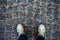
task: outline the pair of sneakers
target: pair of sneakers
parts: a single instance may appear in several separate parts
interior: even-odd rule
[[[44,38],[45,31],[45,27],[42,23],[40,26],[39,24],[38,31],[38,35],[42,35]],[[24,33],[24,29],[22,24],[18,24],[17,27],[17,32],[19,36]]]

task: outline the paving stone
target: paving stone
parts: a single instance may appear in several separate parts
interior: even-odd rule
[[[34,16],[34,20],[39,18],[39,14],[35,14]]]
[[[34,2],[34,0],[28,0],[28,1],[32,6]]]
[[[48,9],[41,8],[41,14],[43,15],[47,15],[47,11],[46,10]]]
[[[56,25],[53,25],[53,30],[59,30],[59,29],[58,25],[54,24]]]
[[[5,30],[5,28],[0,28],[0,32],[4,32]]]
[[[59,40],[57,38],[53,38],[52,40]]]
[[[41,2],[38,1],[34,2],[35,7],[40,7],[40,3]]]
[[[16,24],[14,24],[14,27],[13,25],[12,30],[16,31],[17,29]]]
[[[22,18],[26,16],[26,12],[21,11],[20,14],[21,19]]]
[[[26,11],[33,12],[33,6],[29,5],[28,5],[26,9],[28,10]]]
[[[53,4],[48,4],[47,8],[48,6],[48,8],[53,7]]]
[[[33,17],[33,13],[32,12],[28,12],[27,16],[26,17],[31,19]]]
[[[16,19],[14,19],[13,23],[16,24],[25,22],[25,18],[22,19],[18,18]]]
[[[25,33],[29,39],[30,38],[32,37],[32,26],[25,26]],[[31,30],[30,31],[30,29],[31,29]]]
[[[54,18],[53,21],[55,24],[58,24],[58,20],[60,20],[58,18]]]
[[[0,1],[1,7],[3,7],[7,5],[7,0],[2,0]]]
[[[35,7],[34,9],[34,13],[39,14],[40,12],[40,8]]]
[[[17,31],[16,33],[15,31],[11,33],[11,38],[17,38]]]
[[[11,40],[17,40],[17,38],[11,38]]]
[[[53,22],[53,19],[49,19],[49,17],[46,22],[51,23]]]
[[[3,31],[2,33],[1,31],[0,36],[0,37],[4,37],[5,36]]]
[[[13,13],[12,16],[13,14],[12,18],[18,17],[18,13]]]
[[[53,14],[56,19],[59,15],[59,14],[56,10]]]
[[[46,8],[46,3],[45,2],[41,2],[41,7]]]
[[[8,40],[10,37],[11,39],[11,32],[7,31],[6,33],[5,31],[5,37],[8,38],[5,40]]]
[[[9,5],[13,5],[14,0],[13,2],[13,0],[8,0],[7,3]]]
[[[5,21],[4,20],[0,20],[0,28],[3,28],[5,25]]]
[[[50,16],[54,16],[53,15],[52,11],[48,11],[47,14],[47,16],[52,17]]]
[[[37,27],[33,27],[32,30],[33,37],[36,38],[38,35],[38,28]]]
[[[46,26],[46,30],[53,30],[53,26],[51,24],[47,24]]]
[[[39,21],[35,20],[33,22],[33,27],[38,27],[39,23]]]
[[[52,38],[48,38],[45,40],[54,40]]]
[[[27,19],[26,22],[27,25],[33,25],[33,20],[31,19]]]
[[[5,38],[4,37],[0,37],[0,40],[5,40]]]
[[[11,38],[6,38],[6,40],[11,40]]]
[[[52,37],[56,38],[59,37],[59,32],[58,31],[54,31],[52,34]]]
[[[27,5],[22,3],[20,5],[14,6],[14,10],[17,11],[21,10],[25,10],[26,9],[25,5]]]
[[[49,3],[51,3],[53,1],[51,0],[45,0]]]
[[[12,14],[10,13],[5,15],[7,16],[6,17],[7,19],[12,18]]]
[[[54,3],[58,4],[59,2],[59,0],[53,0]]]
[[[44,15],[39,15],[39,18],[38,19],[43,23],[44,23],[46,19],[45,19]]]
[[[53,7],[56,9],[60,8],[59,7],[59,5],[53,4]]]
[[[46,34],[46,38],[51,38],[51,31],[47,31]]]
[[[13,20],[6,20],[6,25],[12,25],[13,24]]]
[[[6,25],[5,30],[8,31],[12,31],[12,26],[10,25]]]
[[[26,0],[20,0],[21,3],[26,3]]]
[[[17,3],[20,3],[22,1],[18,0],[17,1]]]
[[[6,7],[1,7],[0,11],[2,12],[0,13],[6,13],[6,9],[7,11]]]
[[[0,20],[5,20],[6,19],[5,14],[0,14]]]
[[[42,2],[46,2],[46,0],[41,0]]]
[[[10,5],[7,9],[8,14],[10,11],[10,14],[13,10],[13,7],[11,6]]]

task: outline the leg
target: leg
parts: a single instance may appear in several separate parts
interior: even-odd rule
[[[45,40],[45,38],[43,36],[39,35],[36,40]]]
[[[21,34],[18,39],[19,40],[28,40],[27,36],[23,34]]]

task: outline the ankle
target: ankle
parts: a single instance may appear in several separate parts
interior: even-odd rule
[[[37,35],[40,35],[44,37],[44,33],[40,33]]]

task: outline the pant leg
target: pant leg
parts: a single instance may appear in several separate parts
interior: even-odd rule
[[[44,40],[46,39],[42,36],[40,35],[35,39],[38,40]]]
[[[20,35],[18,40],[28,40],[27,36],[23,34]]]

